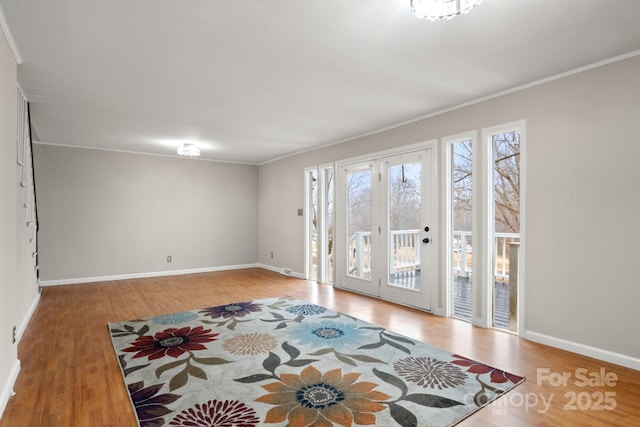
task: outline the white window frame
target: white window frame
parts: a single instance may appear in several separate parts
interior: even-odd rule
[[[474,286],[472,291],[473,297],[480,304],[474,304],[473,325],[488,328],[493,327],[492,316],[494,270],[493,249],[494,219],[494,210],[492,193],[493,185],[492,135],[518,130],[520,133],[520,243],[519,252],[521,260],[526,260],[526,134],[526,120],[519,120],[482,129],[482,140],[474,149],[473,156],[481,161],[480,167],[479,182],[482,187],[478,193],[479,208],[474,217],[474,229],[476,222],[480,228],[480,258],[478,276],[480,286]],[[525,311],[524,284],[526,262],[521,262],[518,266],[518,334],[523,337],[525,329]],[[477,190],[474,179],[474,192]]]
[[[453,145],[460,142],[470,140],[472,147],[472,171],[473,175],[472,188],[473,197],[472,206],[472,215],[473,219],[472,230],[472,236],[476,236],[478,232],[478,226],[476,221],[477,213],[477,201],[476,196],[478,189],[478,185],[476,181],[475,173],[477,169],[477,159],[475,154],[476,146],[478,143],[478,131],[469,131],[466,132],[442,138],[442,142],[444,146],[445,157],[443,170],[444,172],[444,189],[443,193],[446,199],[443,202],[445,219],[444,258],[445,265],[444,269],[445,275],[445,293],[446,297],[444,316],[449,317],[453,314],[452,299],[453,285],[452,276],[453,274],[451,249],[453,245],[452,234],[453,230],[452,215],[452,180],[451,182],[452,168]],[[478,262],[475,256],[472,259],[472,269],[475,278],[475,274]],[[476,303],[475,294],[472,297],[472,308]]]
[[[333,283],[334,277],[329,277],[327,269],[328,230],[330,225],[334,225],[334,257],[335,255],[335,225],[327,221],[326,205],[328,192],[326,174],[326,169],[332,169],[334,176],[334,186],[333,190],[334,210],[335,212],[335,168],[333,163],[326,163],[304,169],[305,177],[304,181],[305,189],[304,195],[305,199],[304,220],[304,253],[305,277],[309,280],[314,280],[318,283]],[[317,273],[316,277],[311,277],[309,273],[311,265],[310,258],[312,250],[311,245],[310,233],[312,225],[312,209],[310,173],[315,171],[317,180],[317,233]],[[335,273],[335,258],[334,260],[334,275]]]

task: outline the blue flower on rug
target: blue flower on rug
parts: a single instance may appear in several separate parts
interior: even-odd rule
[[[321,306],[313,304],[300,304],[296,305],[286,308],[287,312],[303,316],[311,316],[326,313],[327,309]]]
[[[290,334],[290,338],[302,345],[308,345],[313,348],[327,346],[337,349],[341,349],[346,345],[357,345],[361,342],[365,335],[363,331],[358,329],[355,324],[350,324],[327,321],[312,323],[303,323],[293,328]]]
[[[186,323],[193,320],[198,319],[199,315],[193,312],[182,312],[180,313],[176,313],[163,315],[155,317],[150,319],[153,323],[165,325],[172,325]]]

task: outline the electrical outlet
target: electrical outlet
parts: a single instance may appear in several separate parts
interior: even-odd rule
[[[172,256],[167,256],[167,262],[172,262]]]
[[[273,260],[274,256],[274,252],[272,250],[270,253],[270,256]]]
[[[13,326],[12,333],[12,343],[15,344],[17,339],[17,327],[15,326]]]

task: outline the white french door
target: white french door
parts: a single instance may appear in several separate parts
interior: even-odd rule
[[[431,148],[423,148],[417,151],[385,156],[374,160],[345,165],[339,169],[338,198],[339,214],[337,218],[338,250],[337,275],[340,285],[344,288],[427,310],[431,310],[431,294],[435,278],[435,248],[432,243],[434,214],[434,160]]]

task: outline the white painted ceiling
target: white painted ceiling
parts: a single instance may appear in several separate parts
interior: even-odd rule
[[[640,49],[640,0],[487,0],[467,14],[448,21],[418,20],[410,11],[409,0],[21,0],[0,0],[3,11],[24,62],[18,66],[18,80],[31,104],[32,120],[37,142],[173,155],[179,140],[199,140],[203,158],[257,164],[294,153],[366,134],[503,91]]]

